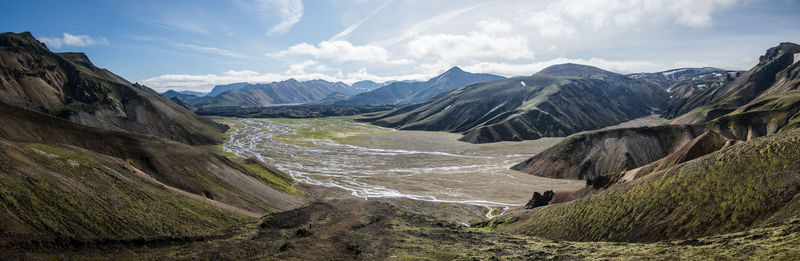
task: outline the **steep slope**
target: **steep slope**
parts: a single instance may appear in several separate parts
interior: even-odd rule
[[[744,72],[738,71],[734,71],[708,67],[701,68],[682,68],[653,73],[642,73],[630,74],[629,76],[633,78],[648,80],[661,84],[669,94],[670,100],[669,104],[666,110],[670,112],[670,108],[680,108],[696,95],[708,88],[716,88],[734,80]],[[673,118],[674,116],[667,112],[663,117]]]
[[[11,104],[41,111],[66,119],[91,126],[114,130],[126,130],[160,137],[191,144],[211,144],[220,142],[220,127],[212,122],[197,116],[145,86],[130,83],[108,71],[94,66],[83,53],[52,53],[29,33],[2,33],[0,37],[0,101]]]
[[[337,103],[337,102],[345,100],[353,96],[349,95],[339,92],[335,92],[320,100],[313,103],[314,104],[327,105],[331,105]]]
[[[653,241],[671,239],[691,238],[751,229],[789,220],[800,216],[800,206],[797,199],[800,195],[800,145],[800,130],[796,129],[732,146],[680,165],[674,169],[655,173],[643,178],[613,186],[603,192],[564,204],[557,204],[507,217],[498,221],[501,231],[527,234],[562,240]]]
[[[601,175],[630,170],[640,167],[665,157],[704,133],[705,129],[699,126],[681,125],[664,125],[653,127],[627,128],[579,133],[569,137],[550,148],[513,167],[513,169],[538,176],[554,178],[571,179],[594,179]]]
[[[363,105],[405,104],[409,104],[422,102],[440,94],[465,85],[480,82],[484,82],[502,79],[504,77],[488,74],[478,74],[466,72],[457,67],[453,67],[440,75],[424,82],[396,82],[365,93],[358,94],[347,100],[337,103],[340,104]]]
[[[709,88],[685,102],[670,107],[665,111],[665,116],[672,117],[678,117],[673,122],[680,123],[694,123],[705,122],[726,114],[764,94],[776,94],[780,89],[768,90],[785,71],[790,67],[796,67],[797,63],[793,65],[793,55],[800,52],[800,46],[792,43],[782,43],[778,46],[771,48],[760,59],[759,63],[753,68],[743,74],[734,81],[715,88]],[[786,86],[791,90],[797,86]]]
[[[292,104],[314,102],[322,99],[336,92],[346,93],[352,93],[355,91],[349,86],[340,82],[334,83],[321,80],[316,80],[301,82],[290,78],[289,80],[264,84],[249,84],[241,88],[224,92],[216,96],[193,103],[194,106],[201,107],[224,107],[228,106],[245,107],[257,107],[278,104]]]
[[[146,175],[125,161],[68,145],[47,145],[39,143],[18,143],[0,138],[0,196],[0,245],[34,241],[53,241],[57,244],[67,243],[69,238],[85,240],[96,239],[131,240],[137,239],[141,240],[161,238],[198,237],[223,233],[228,230],[245,223],[249,218],[240,210],[216,204],[210,199],[172,189]]]
[[[215,148],[191,146],[154,137],[126,132],[105,130],[86,126],[63,120],[44,114],[0,103],[0,129],[0,138],[17,142],[39,143],[57,147],[67,145],[118,159],[132,166],[156,180],[171,187],[190,193],[203,196],[228,205],[254,212],[270,212],[280,209],[287,209],[300,203],[295,197],[282,192],[286,187],[271,183],[262,174],[269,172],[278,173],[271,170],[260,173],[258,165],[236,162],[218,154]]]
[[[666,101],[666,93],[657,85],[647,81],[637,80],[591,67],[570,64],[551,67],[536,75],[468,85],[441,95],[425,103],[405,106],[373,118],[364,119],[377,125],[402,129],[446,131],[464,133],[463,141],[475,143],[536,139],[543,137],[564,136],[580,131],[597,129],[647,115],[664,106]]]

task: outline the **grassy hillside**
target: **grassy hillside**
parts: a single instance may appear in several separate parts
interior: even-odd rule
[[[153,179],[125,161],[78,148],[64,145],[47,145],[39,143],[17,143],[0,138],[0,221],[0,245],[39,241],[58,244],[65,243],[67,238],[82,240],[106,239],[123,240],[203,236],[221,234],[228,230],[241,225],[249,220],[244,211],[221,205],[203,197],[179,191]]]
[[[792,130],[736,145],[683,164],[676,168],[625,184],[620,184],[598,194],[567,203],[554,205],[539,210],[524,212],[514,217],[506,217],[497,221],[500,231],[542,236],[553,239],[568,240],[651,241],[670,239],[692,238],[739,231],[789,219],[800,215],[797,196],[800,191],[800,145],[800,130]]]

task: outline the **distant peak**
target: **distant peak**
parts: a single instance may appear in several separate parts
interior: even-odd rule
[[[550,66],[536,73],[535,75],[546,76],[560,76],[583,77],[587,77],[607,75],[614,75],[617,73],[610,72],[593,66],[571,63],[566,63],[564,64],[559,64]]]
[[[464,72],[460,67],[456,66],[455,66],[451,68],[445,73],[450,72]]]

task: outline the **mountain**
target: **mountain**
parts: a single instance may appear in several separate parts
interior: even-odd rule
[[[204,99],[204,97],[202,96],[197,95],[184,92],[180,92],[172,90],[167,91],[160,94],[165,97],[170,99],[175,98],[180,100],[186,103],[193,103]]]
[[[743,73],[740,71],[733,71],[707,67],[702,68],[685,68],[669,70],[655,73],[640,73],[630,75],[631,77],[653,81],[662,84],[666,90],[670,95],[670,104],[667,109],[674,107],[679,107],[698,94],[708,88],[715,88],[726,84],[734,80]],[[662,116],[670,118],[671,113],[666,113]]]
[[[800,194],[800,147],[796,146],[800,140],[800,130],[795,129],[763,138],[741,143],[678,165],[673,168],[656,172],[639,178],[614,185],[598,193],[568,203],[556,204],[532,211],[508,215],[495,222],[499,231],[546,237],[553,240],[649,242],[673,239],[685,239],[776,226],[796,219],[800,214],[800,205],[796,199]]]
[[[713,88],[709,88],[682,103],[676,103],[666,109],[665,116],[672,118],[679,117],[673,120],[677,123],[695,123],[708,121],[730,112],[736,108],[752,101],[762,96],[798,88],[791,85],[785,85],[786,90],[778,87],[767,90],[775,83],[777,78],[790,67],[796,67],[793,55],[800,52],[800,46],[793,43],[781,43],[780,45],[769,49],[765,54],[761,56],[758,64],[750,70],[744,73],[734,81],[724,85]]]
[[[635,169],[665,157],[705,133],[705,129],[699,126],[679,125],[664,125],[664,126],[629,128],[584,132],[570,136],[557,144],[523,162],[511,167],[513,169],[538,176],[553,178],[570,179],[594,179],[601,175]]]
[[[146,87],[130,83],[106,70],[95,67],[85,55],[80,53],[52,53],[29,33],[3,33],[0,37],[0,163],[0,247],[24,248],[35,245],[61,246],[100,245],[112,242],[121,243],[188,242],[227,235],[232,228],[252,222],[264,214],[299,207],[304,201],[296,195],[291,176],[252,159],[230,158],[212,144],[218,144],[221,137],[221,128],[185,109]]]
[[[263,213],[292,208],[301,202],[285,191],[287,185],[270,180],[289,179],[278,172],[257,163],[228,159],[207,146],[192,146],[146,135],[123,131],[107,130],[83,125],[38,112],[0,102],[0,178],[5,181],[0,184],[0,204],[4,209],[0,214],[0,241],[3,245],[7,239],[48,240],[55,238],[98,239],[149,239],[163,237],[199,236],[220,233],[229,226],[242,223]]]
[[[395,82],[371,91],[359,94],[345,101],[340,102],[337,104],[366,105],[403,104],[409,104],[422,102],[434,97],[444,92],[449,91],[458,87],[478,82],[483,82],[503,79],[503,77],[489,74],[478,74],[466,72],[457,67],[453,67],[444,73],[425,82]]]
[[[443,94],[426,102],[407,106],[365,120],[380,126],[411,130],[432,130],[464,133],[463,141],[478,143],[533,139],[544,137],[564,136],[580,131],[597,129],[651,114],[666,105],[666,92],[653,82],[629,78],[622,75],[583,65],[566,64],[552,66],[535,75],[467,85]]]
[[[650,241],[693,238],[781,225],[800,217],[800,207],[796,200],[800,195],[800,147],[797,146],[800,134],[800,65],[787,58],[800,51],[795,44],[783,43],[767,52],[754,67],[735,80],[703,91],[693,102],[699,102],[694,109],[679,117],[670,125],[651,127],[611,129],[577,134],[517,165],[514,169],[539,176],[587,180],[587,187],[574,191],[556,192],[549,206],[530,212],[520,212],[495,223],[499,230],[546,237],[559,240]],[[689,118],[694,125],[675,124]]]
[[[348,99],[353,96],[339,92],[335,92],[318,101],[314,102],[314,104],[331,105],[336,103],[337,102],[342,101]]]
[[[36,110],[86,125],[113,130],[123,130],[146,134],[193,144],[212,144],[220,141],[220,126],[204,118],[199,117],[145,86],[129,82],[107,70],[95,67],[84,53],[54,53],[27,32],[22,34],[8,33],[0,34],[0,101],[13,105]]]
[[[183,91],[177,91],[181,94],[188,95],[192,95],[200,97],[205,96],[209,93],[204,92],[190,91],[185,90]]]
[[[239,83],[235,83],[223,85],[218,85],[213,88],[206,96],[211,97],[215,97],[225,92],[233,90],[239,90],[249,85],[250,84],[245,82],[241,82]]]
[[[365,92],[373,90],[382,87],[391,83],[392,82],[388,82],[378,83],[373,81],[367,80],[356,82],[352,84],[351,83],[351,87],[359,91],[360,92]]]
[[[336,92],[347,93],[357,92],[349,86],[340,82],[334,83],[321,80],[316,80],[301,82],[294,79],[289,80],[264,84],[249,84],[242,86],[238,89],[227,91],[215,96],[195,102],[193,105],[199,107],[224,107],[228,106],[245,107],[257,107],[278,104],[291,104],[306,103],[318,101]]]

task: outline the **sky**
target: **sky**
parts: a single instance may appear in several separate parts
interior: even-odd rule
[[[462,0],[259,0],[158,1],[98,0],[75,1],[0,0],[0,31],[30,32],[55,52],[85,52],[96,65],[110,70],[130,81],[142,83],[158,91],[175,90],[208,91],[216,85],[237,82],[262,83],[294,78],[298,80],[320,79],[350,83],[362,80],[426,80],[456,65],[467,71],[512,76],[530,75],[550,65],[570,62],[591,65],[619,73],[654,72],[675,68],[711,66],[725,69],[748,70],[767,49],[782,42],[800,42],[800,0],[508,0],[486,1]]]

